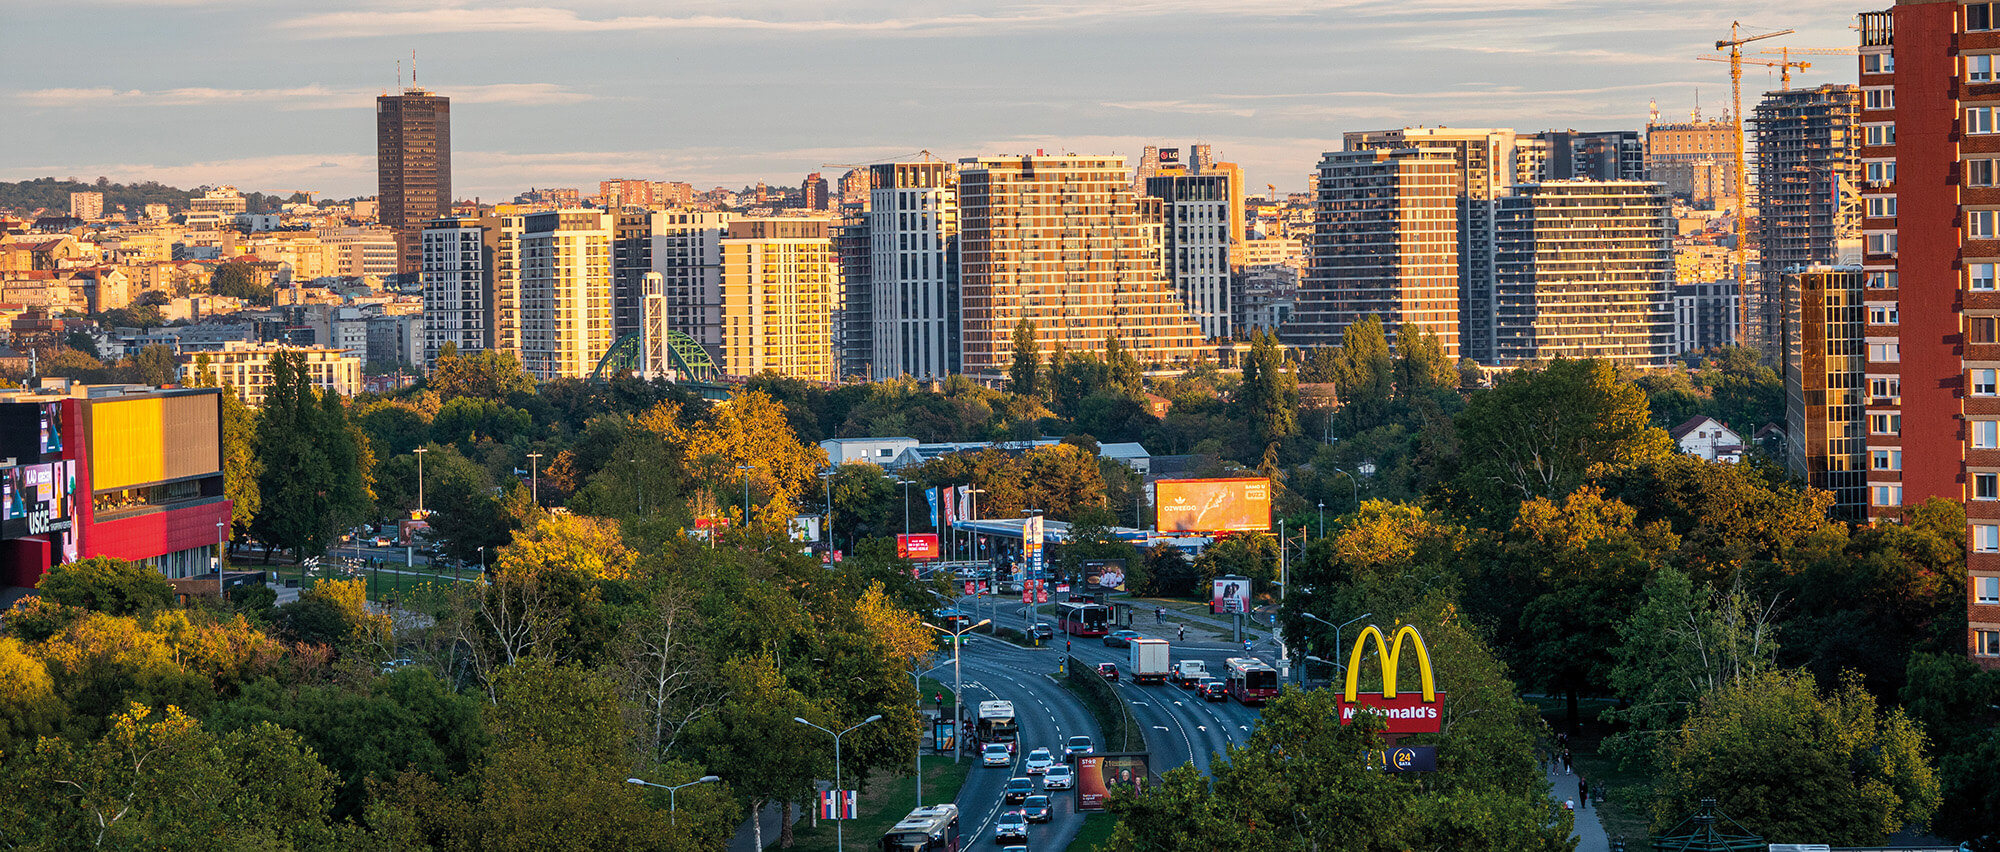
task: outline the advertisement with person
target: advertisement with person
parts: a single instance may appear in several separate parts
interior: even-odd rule
[[[918,560],[933,560],[939,557],[939,537],[933,533],[907,534],[897,536],[897,554],[899,558]]]
[[[1271,528],[1271,482],[1265,478],[1220,479],[1159,480],[1156,484],[1156,505],[1159,532],[1196,532],[1197,533],[1267,531]]]
[[[1211,612],[1217,614],[1249,612],[1251,582],[1248,578],[1237,576],[1226,576],[1214,579],[1212,589]]]
[[[1135,794],[1146,790],[1148,774],[1148,755],[1144,753],[1116,753],[1099,755],[1082,755],[1077,758],[1076,783],[1077,793],[1076,806],[1078,810],[1102,810],[1110,791],[1115,788],[1123,788]]]
[[[1081,563],[1086,591],[1125,591],[1126,564],[1124,559],[1103,559],[1101,560],[1086,560]]]

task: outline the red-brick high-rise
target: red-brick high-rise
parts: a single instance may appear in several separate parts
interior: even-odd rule
[[[422,267],[422,231],[430,220],[451,215],[451,182],[450,99],[413,86],[399,95],[379,95],[377,103],[379,221],[395,231],[398,250],[398,273],[414,277]]]

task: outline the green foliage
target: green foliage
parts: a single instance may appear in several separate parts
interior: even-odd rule
[[[145,565],[114,558],[101,556],[53,566],[37,585],[38,593],[52,603],[113,615],[137,615],[168,606],[173,602],[173,587],[156,571]]]
[[[1618,467],[1660,459],[1676,452],[1668,434],[1649,425],[1645,397],[1637,388],[1620,380],[1610,364],[1602,361],[1557,359],[1538,370],[1520,369],[1501,377],[1491,390],[1473,395],[1466,410],[1457,417],[1457,434],[1463,452],[1451,488],[1469,511],[1508,517],[1519,503],[1537,498],[1559,499],[1580,487],[1599,466]]]
[[[1778,843],[1826,842],[1846,846],[1879,845],[1902,827],[1924,824],[1938,808],[1939,782],[1928,761],[1923,732],[1899,709],[1884,710],[1851,678],[1824,695],[1805,673],[1772,670],[1760,673],[1710,693],[1681,729],[1662,735],[1657,759],[1661,769],[1652,810],[1654,830],[1664,830],[1695,810],[1699,798],[1715,797],[1721,810],[1750,830]]]
[[[136,182],[128,184],[111,182],[105,178],[90,182],[41,177],[17,182],[0,182],[0,208],[27,211],[44,208],[54,211],[67,211],[71,192],[103,192],[106,213],[122,207],[129,211],[142,211],[146,204],[156,203],[167,204],[172,209],[186,209],[190,199],[201,195],[201,190],[186,190],[163,185],[155,181]]]
[[[1608,678],[1612,691],[1623,700],[1621,708],[1606,712],[1608,717],[1629,723],[1640,738],[1677,725],[1701,697],[1721,688],[1736,686],[1770,668],[1777,649],[1772,602],[1752,600],[1741,583],[1726,591],[1695,587],[1689,576],[1671,567],[1662,567],[1646,584],[1644,602],[1617,628],[1618,640]]]
[[[978,495],[980,517],[1017,517],[1022,509],[1042,509],[1049,518],[1069,519],[1085,508],[1105,508],[1106,490],[1102,471],[1094,456],[1071,444],[1034,447],[1018,454],[998,449],[945,454],[901,472],[927,485],[971,485],[985,491]],[[912,505],[918,508],[917,516],[927,516],[927,506],[921,493],[912,492]]]
[[[1143,559],[1146,584],[1137,586],[1128,583],[1128,589],[1143,595],[1169,597],[1199,597],[1202,590],[1199,586],[1200,575],[1183,550],[1166,544],[1159,544],[1146,549]]]
[[[514,352],[498,350],[481,350],[468,355],[459,353],[453,344],[448,344],[440,352],[426,381],[427,386],[445,400],[461,397],[504,401],[514,394],[532,394],[536,389],[535,379],[527,373]]]
[[[1296,378],[1287,370],[1284,356],[1274,333],[1259,329],[1253,332],[1250,350],[1243,363],[1243,381],[1237,395],[1241,416],[1248,425],[1252,436],[1260,447],[1268,447],[1297,433],[1297,415],[1298,399]]]
[[[1905,709],[1931,739],[1933,753],[1939,755],[1938,773],[1941,784],[1941,803],[1934,817],[1933,828],[1947,837],[1972,838],[2000,823],[2000,775],[1993,771],[2000,763],[2000,728],[1991,724],[1993,705],[2000,705],[2000,671],[1983,671],[1956,649],[1942,654],[1913,654],[1900,696]]]
[[[237,298],[256,305],[269,305],[272,301],[272,288],[255,267],[246,262],[233,261],[220,264],[210,276],[209,291],[212,295]]]
[[[1274,536],[1263,533],[1243,533],[1220,539],[1207,546],[1195,560],[1193,567],[1199,579],[1198,590],[1210,589],[1213,579],[1227,575],[1236,575],[1251,578],[1253,596],[1274,594],[1274,584],[1278,579],[1278,545]]]
[[[1009,368],[1009,391],[1016,395],[1032,398],[1043,396],[1045,392],[1041,382],[1042,370],[1038,348],[1036,328],[1024,315],[1013,329],[1011,340],[1012,361]]]
[[[263,506],[253,522],[253,531],[267,542],[302,556],[323,554],[339,532],[366,518],[373,508],[372,482],[373,456],[363,431],[349,421],[339,396],[330,392],[323,395],[313,388],[301,357],[278,352],[272,358],[272,382],[257,424],[257,454],[263,464],[258,487]]]
[[[1380,317],[1371,315],[1351,324],[1343,330],[1342,343],[1332,358],[1331,377],[1342,407],[1341,414],[1351,433],[1380,424],[1387,411],[1393,393],[1395,370]]]

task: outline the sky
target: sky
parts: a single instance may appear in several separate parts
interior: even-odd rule
[[[688,181],[699,188],[796,183],[815,170],[834,180],[848,165],[902,159],[924,150],[945,158],[1034,152],[1137,155],[1144,145],[1212,144],[1218,158],[1242,164],[1251,190],[1301,191],[1321,152],[1338,149],[1342,132],[1414,125],[1596,130],[1644,128],[1651,99],[1667,119],[1721,115],[1730,106],[1727,64],[1700,61],[1739,19],[1747,32],[1798,30],[1745,48],[1752,59],[1768,48],[1852,48],[1855,12],[1888,7],[1806,0],[1132,0],[1117,2],[958,0],[449,0],[442,2],[231,0],[0,0],[0,181],[45,177],[236,186],[246,191],[314,190],[331,199],[375,194],[373,98],[409,80],[414,50],[418,84],[453,99],[454,195],[500,201],[532,187],[594,188],[609,177]],[[1855,82],[1855,59],[1823,54],[1793,85]],[[1746,100],[1779,84],[1771,68],[1745,68]]]

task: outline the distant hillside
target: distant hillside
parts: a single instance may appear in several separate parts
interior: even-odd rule
[[[70,192],[93,191],[105,193],[104,209],[108,215],[121,206],[130,211],[142,210],[145,204],[164,203],[175,213],[187,210],[189,199],[202,195],[204,189],[180,189],[152,181],[130,184],[114,183],[100,176],[95,184],[44,177],[20,182],[0,182],[0,209],[25,214],[41,208],[51,211],[67,212]],[[305,201],[303,194],[289,198],[252,192],[245,194],[249,212],[269,212],[288,200]]]

